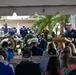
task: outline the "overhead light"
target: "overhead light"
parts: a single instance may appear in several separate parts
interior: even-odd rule
[[[17,13],[15,11],[12,16],[16,17],[17,15]]]

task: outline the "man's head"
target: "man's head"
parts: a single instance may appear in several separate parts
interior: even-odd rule
[[[4,48],[8,47],[9,46],[7,41],[3,41],[2,46]]]
[[[41,38],[44,38],[45,37],[43,32],[42,34],[41,32]]]
[[[68,68],[70,71],[76,69],[76,57],[74,56],[70,56],[67,61],[67,64]]]
[[[26,58],[30,58],[32,56],[32,52],[31,51],[27,49],[28,50],[24,50],[23,53],[23,57]]]
[[[72,28],[72,24],[70,23],[66,23],[66,28],[69,30],[73,29]]]

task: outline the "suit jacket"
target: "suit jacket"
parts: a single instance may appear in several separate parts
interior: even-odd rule
[[[23,61],[18,65],[16,66],[15,71],[15,75],[40,75],[40,69],[39,64],[34,63],[30,61]]]

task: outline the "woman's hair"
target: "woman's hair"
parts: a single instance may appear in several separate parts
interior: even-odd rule
[[[73,43],[70,43],[69,46],[71,47],[72,55],[75,55],[75,47]]]
[[[49,43],[48,48],[48,50],[53,48],[56,49],[56,46],[54,42],[50,42],[52,43]]]
[[[49,43],[48,48],[48,54],[51,55],[56,55],[57,51],[56,53],[56,46],[54,42],[50,42],[52,43]]]
[[[64,50],[63,51],[64,55],[66,53],[72,54],[71,47],[69,46],[65,46]]]
[[[71,53],[71,48],[68,46],[66,46],[63,51],[63,55],[61,59],[63,60],[63,67],[67,67],[67,61],[69,57],[69,56],[73,55]]]
[[[51,55],[56,55],[56,50],[53,48],[52,48],[48,50],[48,54]]]
[[[4,49],[0,48],[0,56],[1,54],[4,58],[5,61],[8,57],[8,54]]]
[[[60,75],[60,65],[59,60],[57,56],[53,55],[54,56],[51,56],[48,62],[46,72],[50,73],[48,74],[51,75]]]
[[[0,62],[4,62],[4,58],[1,54],[0,57]]]

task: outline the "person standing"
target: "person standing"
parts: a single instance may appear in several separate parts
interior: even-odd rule
[[[21,29],[20,27],[20,33],[22,37],[23,40],[24,38],[28,33],[27,28],[24,26],[23,25]]]
[[[37,46],[38,42],[38,38],[32,38],[31,41],[32,47],[30,48],[30,52],[31,50],[33,54],[31,55],[34,56],[42,56],[43,52],[43,49],[38,47]]]
[[[76,29],[75,31],[72,27],[72,24],[70,23],[66,23],[66,27],[67,29],[64,35],[66,38],[70,38],[72,41],[72,42],[75,46],[76,49]]]
[[[46,40],[45,39],[44,33],[41,34],[41,39],[39,47],[43,49],[43,51],[46,51],[47,47],[47,43],[48,44]]]

